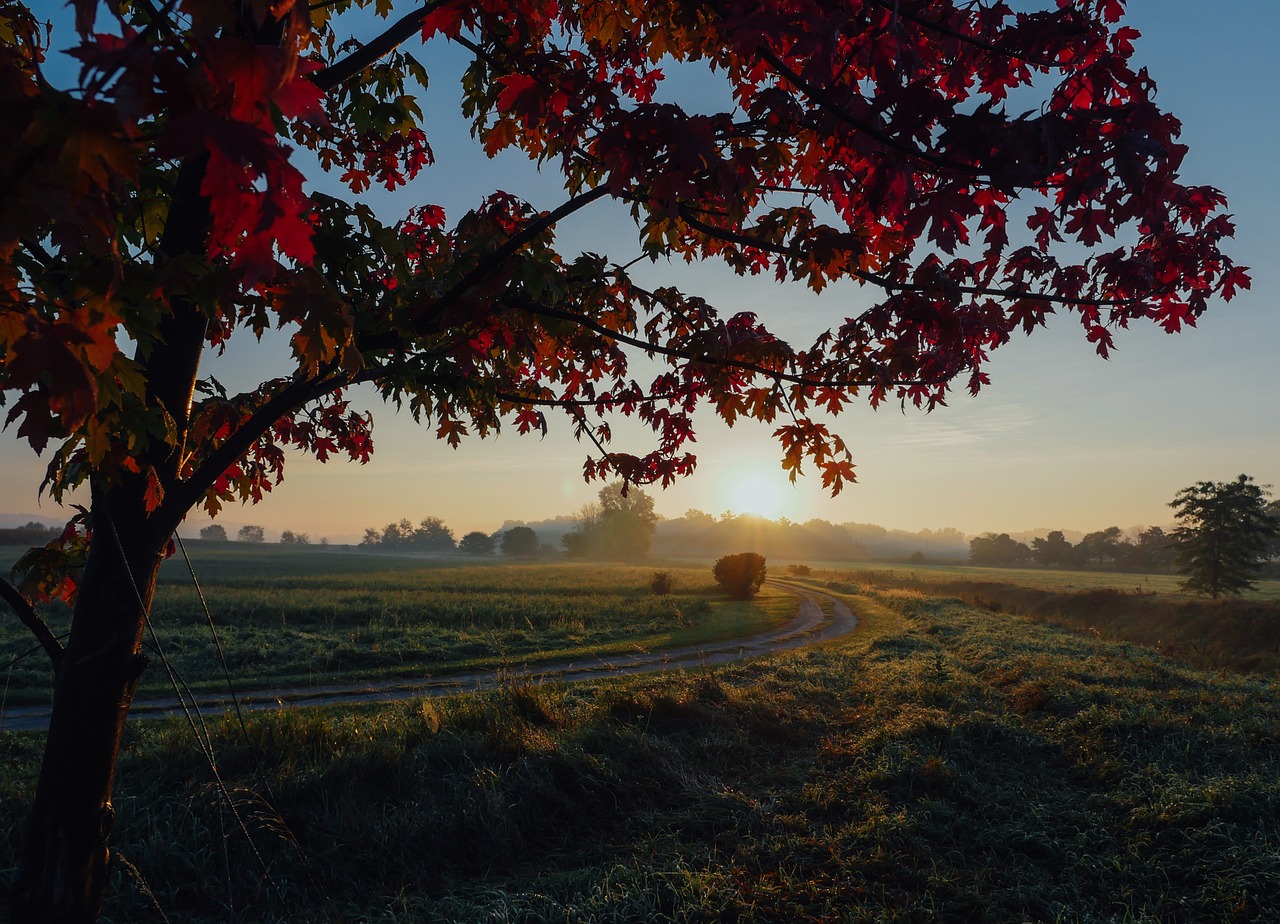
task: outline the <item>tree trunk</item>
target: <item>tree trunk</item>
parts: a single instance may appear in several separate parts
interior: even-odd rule
[[[95,495],[93,540],[81,577],[68,646],[55,679],[52,713],[35,801],[28,819],[24,848],[10,901],[13,921],[27,924],[91,924],[96,921],[103,901],[109,858],[108,840],[114,817],[112,793],[125,718],[146,659],[140,652],[145,616],[153,595],[164,541],[148,523],[125,511],[144,509],[133,491],[118,485],[112,491],[114,503]]]

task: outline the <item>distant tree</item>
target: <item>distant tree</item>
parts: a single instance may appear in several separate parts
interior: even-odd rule
[[[1169,505],[1175,509],[1178,526],[1173,535],[1179,569],[1186,577],[1181,586],[1186,590],[1216,598],[1223,595],[1236,595],[1252,586],[1261,565],[1267,558],[1270,545],[1280,534],[1277,523],[1268,513],[1266,487],[1254,484],[1251,476],[1241,474],[1232,482],[1200,482],[1179,492]]]
[[[752,552],[744,552],[723,557],[716,562],[713,569],[713,575],[718,584],[734,599],[750,599],[761,587],[766,577],[766,561],[763,556]]]
[[[224,526],[220,524],[211,524],[201,529],[199,535],[202,540],[222,542],[228,541],[228,535]]]
[[[1280,500],[1274,500],[1267,505],[1267,515],[1276,523],[1278,528],[1280,528]],[[1280,533],[1268,543],[1267,557],[1272,560],[1280,556]]]
[[[1173,564],[1175,555],[1171,537],[1160,527],[1150,527],[1139,532],[1136,543],[1132,544],[1122,566],[1133,570],[1144,571],[1165,571]]]
[[[464,535],[457,545],[458,551],[471,555],[483,556],[493,554],[495,549],[495,541],[490,535],[479,531],[473,531]]]
[[[0,545],[10,545],[27,547],[44,544],[56,539],[63,533],[62,529],[47,526],[37,521],[30,521],[19,527],[0,529]]]
[[[1039,564],[1046,566],[1064,566],[1072,562],[1071,555],[1074,547],[1065,537],[1062,531],[1055,530],[1048,533],[1047,537],[1038,537],[1032,540],[1031,548],[1032,556]]]
[[[533,529],[525,526],[518,526],[510,529],[502,534],[501,543],[501,550],[503,555],[514,557],[531,557],[537,554],[540,544],[537,534]]]
[[[389,523],[380,530],[373,528],[366,529],[359,545],[371,547],[410,549],[432,552],[445,552],[454,550],[456,546],[453,533],[439,517],[425,517],[416,528],[408,518],[403,518],[396,522]]]
[[[623,482],[616,482],[599,490],[598,503],[586,504],[579,512],[575,529],[561,538],[566,550],[572,556],[626,561],[640,559],[648,554],[658,519],[652,497],[638,487],[624,487]]]
[[[1025,544],[1012,539],[1007,533],[997,534],[987,533],[970,541],[970,563],[976,565],[1011,565],[1023,563],[1030,559],[1032,552]]]
[[[1126,541],[1121,530],[1117,525],[1106,529],[1086,534],[1075,547],[1072,553],[1073,563],[1080,567],[1114,566],[1120,561],[1124,559],[1131,544]]]
[[[696,508],[689,508],[683,515],[683,519],[690,524],[702,525],[709,527],[715,523],[716,518],[711,514]]]
[[[244,525],[239,530],[237,534],[238,540],[242,542],[261,543],[265,541],[265,532],[263,527],[259,525]]]
[[[590,502],[582,506],[574,516],[575,528],[561,537],[561,542],[569,556],[575,558],[604,557],[596,553],[600,542],[602,508],[598,502]]]
[[[408,518],[403,518],[398,522],[389,523],[382,530],[380,544],[387,547],[400,547],[409,546],[414,529],[412,522]]]
[[[289,530],[284,530],[281,535],[280,544],[288,544],[303,545],[310,544],[310,538],[308,533],[295,533]]]
[[[453,551],[456,546],[453,531],[445,525],[439,517],[426,517],[420,521],[419,526],[413,530],[409,537],[409,544],[416,549],[436,552]]]

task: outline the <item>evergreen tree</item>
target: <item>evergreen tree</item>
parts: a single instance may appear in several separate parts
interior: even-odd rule
[[[1263,561],[1268,557],[1269,544],[1280,532],[1275,521],[1267,512],[1267,489],[1253,483],[1252,477],[1241,474],[1235,481],[1217,483],[1201,482],[1180,491],[1170,505],[1175,509],[1179,525],[1173,535],[1180,572],[1186,576],[1181,588],[1216,598],[1223,595],[1236,595],[1251,587]]]

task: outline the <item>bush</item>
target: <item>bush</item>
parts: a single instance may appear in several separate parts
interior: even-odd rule
[[[651,591],[654,595],[661,596],[669,595],[673,590],[675,583],[673,576],[669,572],[663,571],[657,571],[652,574],[649,585]]]
[[[736,599],[749,599],[761,588],[766,576],[765,558],[757,553],[745,552],[723,557],[716,562],[713,571],[714,578],[729,595]]]
[[[809,565],[797,564],[792,564],[788,566],[788,572],[791,576],[802,577],[807,577],[811,575],[812,571]]]

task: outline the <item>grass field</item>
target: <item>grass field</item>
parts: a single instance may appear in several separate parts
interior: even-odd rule
[[[1196,667],[1247,672],[1280,679],[1280,601],[1266,584],[1245,597],[1216,600],[1168,591],[1164,585],[1134,585],[1135,575],[1097,575],[1091,572],[1012,571],[1001,569],[940,568],[929,570],[878,568],[847,571],[815,571],[808,583],[828,589],[855,591],[896,588],[932,596],[952,597],[992,611],[1031,616],[1101,638],[1137,643]]]
[[[168,920],[190,922],[710,922],[1275,922],[1280,901],[1280,691],[1275,682],[1198,672],[1147,651],[914,591],[884,587],[846,596],[863,624],[846,642],[721,669],[559,688],[513,686],[492,694],[381,707],[252,715],[247,742],[228,722],[211,730],[222,773],[262,861],[248,847],[231,818],[220,812],[208,768],[182,726],[158,723],[129,728],[118,794],[115,867],[106,919],[117,923]],[[0,735],[0,878],[13,868],[20,812],[30,799],[38,736]]]
[[[638,648],[663,648],[753,634],[795,614],[794,598],[769,592],[752,603],[729,601],[718,591],[708,568],[665,568],[676,580],[672,595],[654,596],[648,586],[654,567],[491,563],[469,567],[455,559],[418,559],[305,550],[205,546],[192,548],[193,562],[238,689],[253,689],[430,674],[558,659],[607,656]],[[223,688],[222,670],[197,592],[180,556],[166,563],[151,614],[161,648],[192,689]],[[0,664],[9,664],[6,697],[10,704],[48,701],[50,676],[41,652],[31,653],[33,642],[16,620],[0,622]],[[168,677],[156,666],[142,678],[142,695],[168,692]],[[55,632],[64,629],[69,613],[61,607],[50,614]]]
[[[836,566],[824,564],[823,569],[850,572],[891,575],[895,580],[923,584],[943,584],[955,581],[998,583],[1037,588],[1052,591],[1076,591],[1112,590],[1157,594],[1186,599],[1196,599],[1178,588],[1183,577],[1176,574],[1153,574],[1107,571],[1080,571],[1045,568],[1007,568],[946,564],[888,564],[881,562],[853,562]],[[1253,601],[1280,601],[1280,580],[1258,580],[1256,589],[1245,593],[1243,599]]]

